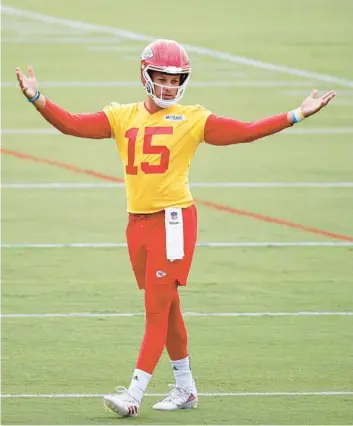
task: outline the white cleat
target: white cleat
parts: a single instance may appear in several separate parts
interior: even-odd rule
[[[121,417],[136,417],[138,413],[139,403],[125,388],[121,387],[116,387],[117,394],[108,395],[104,396],[104,403],[105,407],[116,414]]]
[[[191,409],[197,407],[198,399],[196,388],[189,390],[179,387],[173,386],[173,388],[165,399],[157,403],[152,408],[156,410],[166,411],[170,411],[182,409]]]

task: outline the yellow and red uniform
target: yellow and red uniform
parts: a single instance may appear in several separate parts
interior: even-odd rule
[[[176,104],[152,114],[146,108],[143,102],[131,104],[111,103],[100,112],[84,114],[71,114],[47,99],[45,108],[38,110],[48,121],[65,134],[97,139],[114,137],[124,167],[127,201],[127,209],[130,214],[127,230],[127,236],[130,258],[139,288],[144,288],[159,270],[166,274],[161,281],[177,281],[182,285],[186,285],[195,247],[197,234],[197,214],[188,185],[188,173],[191,162],[197,148],[202,141],[215,145],[225,145],[250,142],[256,139],[272,134],[290,126],[286,112],[249,123],[214,115],[210,111],[199,105],[182,105]],[[164,215],[163,209],[168,207],[183,207],[184,247],[184,258],[175,262],[166,261]]]
[[[200,106],[190,106],[174,105],[151,115],[142,102],[134,104],[122,105],[114,103],[103,109],[109,120],[111,128],[124,168],[127,202],[127,206],[130,216],[126,234],[128,243],[130,258],[139,288],[145,288],[148,282],[154,282],[158,273],[165,275],[158,280],[162,282],[176,282],[185,286],[190,269],[197,238],[197,215],[188,184],[188,177],[191,161],[199,144],[203,141],[205,124],[211,112]],[[169,262],[166,257],[164,211],[168,207],[183,208],[184,258],[175,262]]]
[[[249,142],[279,131],[291,125],[285,113],[248,123],[217,116],[201,106],[183,106],[176,104],[152,114],[148,112],[143,103],[121,105],[114,103],[97,113],[81,114],[71,114],[48,100],[45,107],[39,110],[43,117],[63,133],[81,137],[100,139],[114,137],[125,169],[125,178],[129,219],[126,231],[130,259],[139,288],[145,289],[146,328],[137,363],[137,368],[148,373],[152,373],[165,345],[172,360],[180,360],[187,356],[187,335],[181,312],[177,285],[186,285],[191,265],[197,238],[197,214],[188,185],[188,173],[191,161],[198,146],[202,141],[215,145],[225,145]],[[170,207],[182,207],[184,258],[172,262],[167,259],[165,218],[164,209]]]
[[[142,103],[123,105],[114,103],[104,109],[110,123],[112,131],[124,168],[127,199],[127,208],[130,213],[152,213],[160,211],[168,207],[179,207],[184,208],[193,205],[193,200],[188,185],[188,177],[191,161],[199,144],[204,140],[205,123],[211,112],[200,106],[190,106],[174,105],[165,110],[150,114]]]

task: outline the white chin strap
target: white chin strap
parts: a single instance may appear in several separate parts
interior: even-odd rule
[[[147,93],[158,106],[162,108],[167,108],[173,105],[179,101],[183,97],[186,88],[189,81],[189,75],[185,80],[183,84],[179,86],[170,86],[162,85],[155,83],[153,83],[147,71],[148,70],[144,70],[143,74],[146,81],[145,89]],[[177,89],[177,95],[172,99],[163,99],[163,89]],[[154,87],[158,85],[161,89],[161,97],[156,97]]]

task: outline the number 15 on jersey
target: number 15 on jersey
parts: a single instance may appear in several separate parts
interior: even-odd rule
[[[137,175],[139,167],[144,174],[163,174],[169,169],[170,151],[167,146],[159,145],[152,145],[153,136],[158,135],[173,135],[173,126],[168,126],[164,127],[146,127],[144,130],[142,154],[150,154],[159,155],[160,159],[159,164],[151,164],[148,162],[142,162],[139,164],[135,164],[136,144],[137,137],[139,130],[138,128],[132,128],[126,131],[125,136],[128,140],[128,162],[126,166],[126,173],[130,175]]]

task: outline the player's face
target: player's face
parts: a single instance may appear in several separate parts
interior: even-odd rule
[[[175,98],[177,94],[178,87],[180,84],[181,79],[180,75],[173,75],[160,72],[154,71],[151,76],[153,83],[157,83],[154,87],[155,95],[159,98],[165,99],[166,100],[170,100]]]

